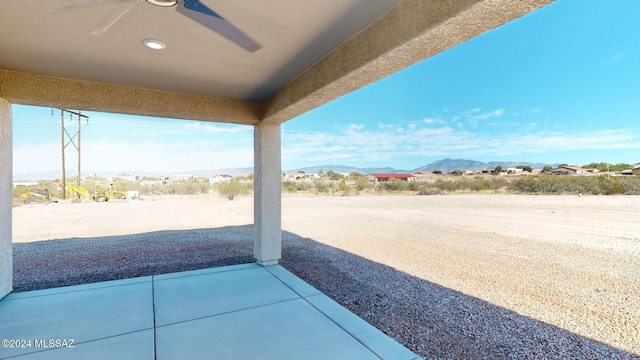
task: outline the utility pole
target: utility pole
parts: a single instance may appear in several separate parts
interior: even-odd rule
[[[82,116],[80,110],[78,113],[78,133],[77,142],[78,140],[77,149],[78,153],[77,160],[77,182],[76,186],[80,187],[81,185],[81,118]]]
[[[64,125],[64,112],[62,109],[60,113],[61,119],[61,140],[62,148],[61,146],[62,160],[62,200],[66,199],[66,183],[65,160],[65,135],[66,131]]]
[[[77,112],[65,109],[60,109],[61,113],[61,142],[62,164],[62,199],[66,199],[66,180],[65,149],[69,144],[73,144],[77,151],[77,179],[76,184],[79,188],[81,184],[81,122],[82,118],[86,118],[88,123],[88,116],[81,114],[81,112]],[[78,117],[78,130],[73,136],[68,133],[65,127],[64,118],[65,113],[70,113],[70,120],[74,115]],[[77,136],[77,145],[74,140]]]

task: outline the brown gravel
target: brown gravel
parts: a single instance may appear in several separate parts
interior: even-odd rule
[[[511,358],[640,359],[640,197],[598,197],[482,195],[431,196],[287,197],[283,198],[283,266],[425,358]],[[30,205],[14,209],[14,288],[21,291],[248,262],[252,262],[252,199],[244,198],[231,202],[212,197],[182,197],[132,203]]]

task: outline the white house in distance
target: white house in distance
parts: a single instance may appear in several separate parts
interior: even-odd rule
[[[551,173],[555,175],[585,175],[589,174],[598,173],[598,169],[587,169],[577,166],[560,166],[559,168],[553,169]]]
[[[211,184],[223,183],[230,182],[232,178],[232,176],[228,175],[216,175],[216,176],[209,178],[208,181]]]

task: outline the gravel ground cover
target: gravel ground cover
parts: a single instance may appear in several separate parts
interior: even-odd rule
[[[284,197],[283,204],[283,266],[424,358],[640,359],[640,239],[637,225],[640,212],[640,197],[541,197],[494,195],[454,195],[429,197],[395,196],[369,197]],[[252,200],[246,198],[231,202],[209,197],[161,199],[136,203],[31,205],[14,209],[14,288],[21,291],[250,262],[252,258]]]

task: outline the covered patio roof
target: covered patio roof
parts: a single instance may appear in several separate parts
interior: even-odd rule
[[[280,125],[306,112],[548,4],[554,0],[334,0],[312,1],[282,0],[2,0],[0,17],[0,220],[0,299],[12,291],[12,104],[19,104],[181,119],[254,125],[254,216],[255,228],[254,255],[259,265],[276,265],[281,257]],[[150,39],[164,49],[150,49],[144,43]]]
[[[553,0],[458,0],[335,0],[313,1],[280,0],[274,1],[180,0],[172,7],[157,6],[145,0],[3,0],[0,19],[0,97],[12,103],[19,104],[244,124],[263,122],[280,124],[310,110],[546,5]],[[197,21],[199,15],[184,7],[190,4],[206,6],[226,21],[213,31]],[[220,36],[231,27],[242,32],[257,44],[247,50],[236,35]],[[167,45],[164,50],[152,50],[143,45],[144,39],[157,39]],[[204,22],[211,22],[212,16],[205,17]]]

